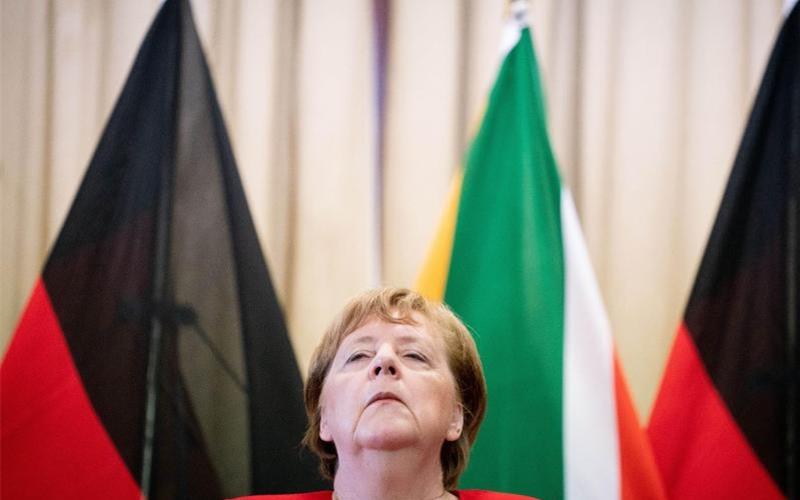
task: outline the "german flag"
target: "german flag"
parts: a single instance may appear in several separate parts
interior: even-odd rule
[[[143,43],[64,224],[11,341],[0,371],[1,406],[2,498],[218,498],[256,492],[302,491],[322,488],[312,458],[300,457],[299,444],[306,425],[300,375],[248,208],[203,52],[187,0],[166,0]]]
[[[796,6],[786,20],[778,37],[757,96],[727,186],[667,367],[648,428],[656,459],[670,498],[772,499],[798,495],[800,468],[798,461],[798,342],[797,338],[798,298],[798,214],[800,163],[800,11]]]

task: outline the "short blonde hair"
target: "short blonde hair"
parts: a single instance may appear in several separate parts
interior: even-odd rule
[[[443,484],[446,489],[455,489],[460,476],[467,464],[470,449],[475,440],[485,412],[487,396],[486,386],[482,367],[474,340],[465,326],[448,307],[442,304],[430,301],[414,291],[402,288],[383,288],[366,292],[352,299],[335,319],[324,334],[311,359],[308,378],[305,388],[305,405],[309,420],[309,426],[302,442],[321,459],[320,469],[324,477],[332,479],[335,474],[338,460],[334,444],[320,439],[320,398],[325,379],[340,345],[345,337],[372,319],[398,324],[418,324],[419,317],[442,336],[446,347],[448,364],[455,381],[457,396],[464,409],[464,428],[458,440],[444,442],[440,454],[443,476]]]

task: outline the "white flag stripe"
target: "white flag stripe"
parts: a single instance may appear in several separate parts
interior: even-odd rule
[[[608,321],[588,255],[571,195],[567,189],[561,188],[561,215],[565,270],[564,406],[564,453],[565,499],[620,499],[620,469],[618,427],[615,394],[613,355],[613,342]]]

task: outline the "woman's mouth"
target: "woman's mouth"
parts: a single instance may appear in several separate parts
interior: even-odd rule
[[[371,397],[368,401],[366,406],[370,405],[377,402],[389,402],[394,401],[402,403],[402,400],[395,394],[391,392],[378,392]]]

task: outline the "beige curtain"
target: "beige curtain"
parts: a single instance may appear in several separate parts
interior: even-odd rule
[[[496,69],[505,0],[390,0],[384,170],[381,190],[376,170],[373,5],[372,0],[192,0],[257,228],[288,319],[296,352],[303,369],[326,323],[351,294],[381,283],[411,285],[432,235],[453,172],[476,125]],[[621,354],[640,412],[647,414],[736,150],[750,104],[781,19],[781,0],[533,0],[530,16],[547,93],[551,135],[565,180],[572,188]],[[2,0],[1,147],[0,344],[5,346],[56,235],[141,40],[160,3],[156,0]]]

